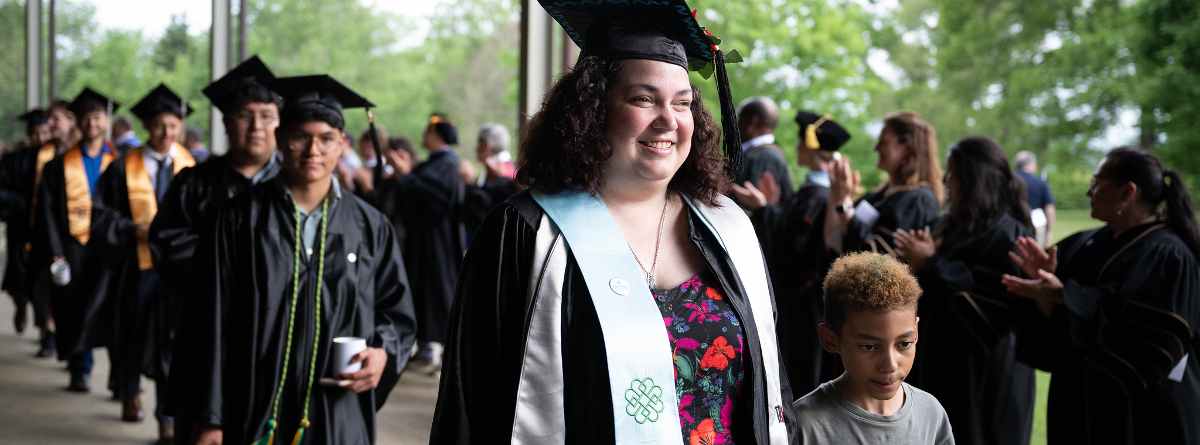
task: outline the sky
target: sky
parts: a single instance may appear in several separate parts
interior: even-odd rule
[[[185,14],[190,28],[195,29],[210,28],[212,18],[212,0],[85,0],[96,6],[96,19],[102,28],[133,30],[143,30],[149,35],[158,35],[169,23],[172,15]],[[377,8],[403,16],[416,17],[427,17],[432,15],[434,10],[440,2],[425,0],[420,1],[408,0],[367,0]],[[417,42],[410,42],[416,45],[421,37],[416,37]],[[236,5],[238,0],[230,0]]]

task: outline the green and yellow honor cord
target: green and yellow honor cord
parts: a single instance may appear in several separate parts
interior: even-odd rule
[[[273,445],[276,431],[279,407],[287,379],[296,310],[299,297],[300,281],[299,273],[302,244],[301,214],[299,208],[295,208],[295,238],[292,273],[293,288],[289,313],[283,364],[283,374],[273,399],[271,418],[268,422],[267,436],[257,441],[254,445]],[[320,239],[318,257],[318,274],[315,295],[314,326],[314,337],[303,409],[303,416],[291,444],[298,445],[303,441],[304,434],[311,424],[309,420],[309,409],[316,367],[316,359],[319,351],[320,337],[321,304],[326,246],[326,239],[329,209],[329,201],[327,197],[322,204],[322,216],[320,226]]]

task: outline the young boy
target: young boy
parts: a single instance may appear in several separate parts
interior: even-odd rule
[[[906,266],[890,257],[872,253],[858,253],[845,256],[836,261],[824,280],[825,303],[824,320],[817,328],[823,345],[827,351],[840,355],[845,371],[841,376],[822,385],[794,403],[793,408],[800,423],[795,442],[802,444],[850,443],[863,444],[914,444],[953,445],[954,440],[947,414],[937,400],[928,393],[903,382],[913,365],[918,337],[917,303],[922,291]]]

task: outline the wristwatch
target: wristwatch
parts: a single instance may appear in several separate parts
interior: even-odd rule
[[[850,212],[852,207],[850,203],[846,201],[844,201],[835,207],[835,211],[839,214],[844,215]]]

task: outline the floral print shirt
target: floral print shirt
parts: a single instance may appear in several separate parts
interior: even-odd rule
[[[679,415],[685,445],[734,445],[731,419],[735,401],[741,395],[744,367],[742,357],[744,341],[742,325],[728,300],[719,289],[710,286],[697,274],[672,290],[654,289],[652,293],[663,317],[673,351]]]

